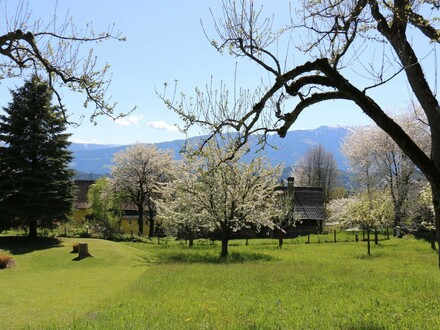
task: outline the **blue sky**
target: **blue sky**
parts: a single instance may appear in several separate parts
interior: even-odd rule
[[[161,91],[164,81],[173,84],[175,80],[179,80],[179,90],[188,95],[192,95],[195,87],[203,87],[213,77],[215,83],[222,81],[229,85],[233,84],[236,61],[238,64],[238,84],[247,88],[258,87],[263,72],[254,64],[217,52],[205,37],[200,24],[200,19],[212,32],[212,22],[209,9],[220,14],[221,0],[163,0],[159,1],[141,0],[122,1],[118,0],[58,0],[57,17],[64,17],[68,12],[79,28],[92,21],[95,31],[106,30],[110,23],[128,39],[124,42],[109,41],[93,46],[102,64],[110,63],[113,81],[108,92],[114,102],[118,103],[116,112],[125,112],[136,106],[137,110],[125,118],[115,122],[105,117],[99,117],[97,126],[91,125],[86,118],[79,128],[69,128],[74,142],[113,144],[128,144],[138,142],[152,143],[173,140],[186,137],[173,126],[180,123],[178,116],[167,109],[155,93],[155,88]],[[314,128],[324,125],[338,125],[347,126],[371,124],[370,120],[352,104],[340,102],[329,102],[324,105],[306,110],[299,118],[292,129],[305,129]],[[404,108],[408,101],[406,86],[395,83],[379,96],[384,108]],[[45,18],[48,22],[54,13],[56,0],[29,0],[29,7],[34,18]],[[264,1],[264,10],[270,15],[274,14],[278,22],[285,21],[288,8],[288,1]],[[83,99],[66,93],[64,102],[73,120],[88,112],[82,106]],[[14,88],[16,82],[4,80],[0,85],[1,106],[5,106],[10,99],[8,88]],[[14,1],[7,1],[9,8]]]

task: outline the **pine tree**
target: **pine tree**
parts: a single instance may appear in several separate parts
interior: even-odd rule
[[[47,84],[41,81],[37,77],[33,77],[30,81],[26,81],[23,87],[11,92],[13,98],[7,107],[3,108],[5,115],[0,115],[0,140],[6,144],[0,151],[0,208],[1,220],[0,228],[23,226],[29,229],[29,237],[37,237],[37,227],[46,228],[51,228],[54,221],[65,221],[71,210],[73,197],[73,170],[67,168],[72,158],[71,152],[66,149],[70,143],[68,139],[71,134],[65,133],[65,120],[58,108],[51,104],[52,93]]]

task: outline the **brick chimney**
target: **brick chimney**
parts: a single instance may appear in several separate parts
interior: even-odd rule
[[[289,194],[293,194],[294,190],[294,177],[288,177],[287,180],[287,191]]]

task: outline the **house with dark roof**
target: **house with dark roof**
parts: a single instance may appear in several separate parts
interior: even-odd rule
[[[81,224],[84,218],[90,213],[88,209],[89,209],[89,204],[87,198],[88,191],[90,186],[96,181],[94,180],[75,180],[75,191],[76,197],[74,201],[74,210],[72,216],[73,219],[76,223]]]
[[[285,232],[284,238],[294,237],[311,233],[313,234],[322,232],[325,216],[324,192],[322,187],[296,187],[294,184],[294,178],[290,176],[287,180],[287,186],[284,185],[277,188],[277,190],[281,190],[286,194],[290,194],[293,199],[295,225],[284,228]]]
[[[74,201],[74,210],[72,216],[73,220],[78,224],[82,224],[85,218],[91,213],[90,206],[89,202],[87,197],[90,186],[95,183],[95,180],[88,180],[78,179],[74,181],[75,185],[76,198]],[[121,220],[119,228],[115,228],[116,231],[119,231],[124,234],[138,234],[138,214],[137,208],[133,205],[129,203],[122,206],[124,213]],[[146,236],[149,234],[149,223],[148,219],[144,219],[145,222],[143,235]]]

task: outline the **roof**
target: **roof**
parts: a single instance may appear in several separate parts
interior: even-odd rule
[[[325,216],[324,198],[323,189],[322,187],[294,187],[294,198],[295,218],[299,220],[311,219],[312,220],[324,220]]]
[[[323,187],[293,187],[294,197],[294,207],[295,219],[300,220],[325,220],[325,209]],[[289,188],[285,186],[281,186],[276,188],[276,190],[280,190],[286,193]]]
[[[95,183],[95,180],[75,180],[76,190],[76,199],[74,205],[76,209],[86,209],[90,207],[87,196],[88,195],[88,191],[91,185]],[[128,202],[129,203],[121,203],[121,206],[124,210],[124,214],[127,216],[133,216],[138,214],[138,209],[136,205],[132,203]]]
[[[96,181],[92,180],[75,180],[76,189],[76,193],[75,208],[78,209],[87,209],[89,205],[88,204],[87,196],[89,187]]]

